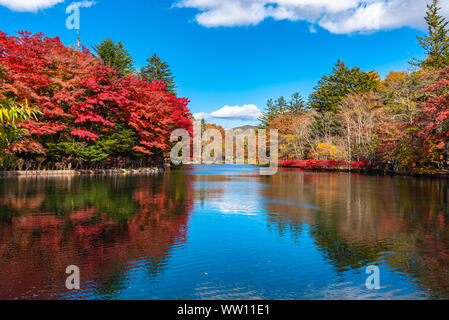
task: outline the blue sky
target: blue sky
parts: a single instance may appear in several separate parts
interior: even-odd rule
[[[225,118],[212,118],[208,120],[229,127],[257,123],[249,119],[255,118],[254,105],[263,110],[267,99],[290,95],[296,91],[307,97],[321,76],[328,73],[337,60],[341,59],[350,66],[359,66],[366,71],[374,70],[384,76],[391,70],[407,70],[409,56],[422,57],[422,51],[416,39],[424,29],[425,1],[419,0],[275,0],[271,1],[257,0],[131,0],[126,2],[117,0],[97,0],[88,8],[81,8],[81,32],[82,44],[89,48],[108,37],[116,41],[121,40],[132,55],[138,69],[155,52],[163,59],[167,61],[176,77],[179,95],[191,99],[190,107],[193,113],[214,114]],[[12,35],[19,30],[44,33],[50,36],[59,36],[66,45],[75,44],[75,31],[66,29],[66,7],[73,2],[61,0],[0,0],[0,30]],[[449,7],[448,0],[443,0],[442,5],[445,13]],[[217,112],[225,106],[238,106],[242,108],[228,108]]]

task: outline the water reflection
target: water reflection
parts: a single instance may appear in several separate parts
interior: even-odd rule
[[[128,289],[127,283],[134,267],[129,263],[139,264],[139,268],[145,270],[148,279],[155,279],[164,269],[172,249],[185,243],[191,200],[187,191],[189,183],[183,174],[179,172],[155,178],[148,177],[74,178],[56,178],[18,179],[0,184],[0,261],[2,268],[0,275],[0,299],[52,299],[70,295],[65,288],[65,268],[70,265],[80,266],[84,290],[71,298],[114,298],[122,291]]]
[[[269,224],[282,235],[288,230],[296,238],[300,238],[304,223],[310,225],[310,235],[325,258],[331,262],[338,274],[353,269],[359,269],[370,264],[382,264],[399,274],[404,274],[410,281],[418,284],[427,293],[430,288],[430,298],[449,298],[449,228],[448,224],[449,206],[449,182],[445,179],[421,179],[406,177],[384,177],[329,173],[312,174],[293,170],[285,170],[276,176],[268,178],[268,188],[261,189],[264,198],[269,211],[282,214],[269,216]]]
[[[159,176],[8,179],[0,181],[0,299],[7,299],[230,299],[408,299],[449,298],[449,204],[448,180],[367,176],[343,173],[312,173],[286,169],[273,176],[260,176],[258,168],[247,166],[193,166]],[[69,292],[65,287],[65,267],[75,264],[81,268],[82,290]],[[366,266],[377,264],[381,270],[381,290],[371,291],[365,288]]]

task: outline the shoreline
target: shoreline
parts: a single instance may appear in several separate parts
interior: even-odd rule
[[[145,175],[154,175],[163,173],[171,168],[170,166],[165,166],[163,167],[152,167],[136,169],[94,169],[72,170],[46,170],[14,171],[0,171],[0,178],[21,177],[49,177],[72,176],[93,176],[97,175],[104,176],[114,176]],[[300,170],[306,172],[320,172],[343,173],[351,173],[371,175],[392,176],[405,176],[412,177],[435,178],[449,178],[449,172],[423,173],[405,173],[371,169],[333,168],[323,168],[307,169],[296,166],[279,166],[280,169],[287,170]]]
[[[140,175],[144,174],[153,175],[164,173],[167,169],[167,167],[148,167],[150,168],[132,169],[102,169],[80,170],[41,170],[19,171],[0,171],[0,177],[42,177],[65,176],[91,176],[96,175],[111,176],[115,176],[122,175],[120,176],[131,175]]]
[[[435,178],[449,178],[449,172],[422,173],[416,173],[396,172],[380,170],[372,169],[359,169],[337,168],[331,168],[309,169],[305,169],[300,167],[290,166],[280,166],[281,169],[286,169],[301,170],[307,172],[323,172],[346,173],[354,173],[370,175],[393,176],[405,176],[412,177]]]

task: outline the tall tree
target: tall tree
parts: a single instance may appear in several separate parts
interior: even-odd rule
[[[270,122],[275,119],[278,113],[277,107],[273,100],[273,99],[270,98],[267,102],[267,104],[264,112],[260,118],[259,119],[263,127],[265,127],[269,126]]]
[[[449,75],[446,69],[439,72],[441,77],[437,82],[424,90],[429,93],[427,99],[423,104],[424,111],[420,119],[417,119],[417,123],[422,130],[419,135],[423,138],[428,146],[428,151],[435,151],[449,153],[449,94],[447,90],[447,84],[449,80]]]
[[[414,59],[411,63],[413,66],[417,66],[425,70],[439,70],[449,65],[449,39],[447,26],[449,22],[443,17],[439,13],[441,9],[439,6],[439,0],[433,0],[431,5],[427,5],[427,13],[425,19],[428,26],[428,34],[424,37],[417,37],[421,45],[428,56],[425,60]]]
[[[290,101],[289,100],[288,106],[287,108],[289,112],[294,114],[297,115],[303,114],[306,110],[306,105],[303,98],[300,94],[296,92],[296,93],[293,94]]]
[[[438,76],[433,73],[425,72],[422,71],[413,73],[399,72],[392,71],[387,75],[382,87],[379,91],[379,97],[382,102],[397,119],[409,123],[413,123],[414,119],[420,114],[422,110],[420,106],[422,102],[426,101],[426,97],[427,93],[423,90],[435,82]]]
[[[111,39],[107,39],[98,44],[93,48],[97,55],[102,60],[104,64],[108,66],[112,69],[121,77],[134,73],[135,71],[133,59],[124,47],[120,40],[116,45]]]
[[[381,81],[379,75],[373,71],[369,72],[365,72],[356,67],[350,69],[341,61],[339,59],[331,74],[323,76],[314,90],[309,99],[310,106],[318,112],[338,112],[341,101],[348,95],[352,93],[362,93],[371,91],[377,89]]]
[[[142,78],[146,81],[150,82],[155,81],[160,81],[164,82],[167,86],[167,91],[171,92],[171,93],[175,94],[176,84],[175,86],[174,78],[168,64],[160,59],[155,52],[152,57],[153,58],[147,59],[148,64],[146,66],[142,67],[141,72]]]
[[[259,120],[261,121],[262,126],[267,127],[271,121],[280,116],[288,114],[293,115],[299,115],[303,114],[306,110],[305,104],[303,99],[299,93],[294,93],[289,101],[288,101],[282,96],[276,100],[270,99],[267,101],[267,105],[265,111]]]

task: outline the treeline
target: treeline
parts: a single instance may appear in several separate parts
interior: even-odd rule
[[[149,166],[161,163],[171,147],[170,134],[175,128],[192,129],[192,117],[188,108],[189,99],[176,97],[174,78],[167,64],[155,54],[140,72],[135,71],[132,58],[120,42],[116,43],[109,39],[95,46],[93,54],[84,47],[82,52],[63,45],[58,38],[49,38],[42,34],[20,32],[18,36],[10,36],[0,31],[0,170],[131,168]]]
[[[262,126],[280,130],[280,156],[286,160],[300,160],[309,159],[365,162],[376,168],[384,168],[389,171],[409,173],[424,173],[447,172],[449,168],[449,97],[448,93],[449,75],[449,51],[448,22],[439,14],[440,10],[438,0],[433,0],[432,4],[428,5],[426,20],[428,27],[428,35],[418,38],[427,55],[426,60],[411,59],[412,72],[390,72],[383,81],[375,71],[366,72],[357,67],[350,68],[341,61],[337,62],[331,73],[321,78],[306,103],[296,92],[289,101],[282,97],[274,101],[269,99],[266,111],[260,120]]]

